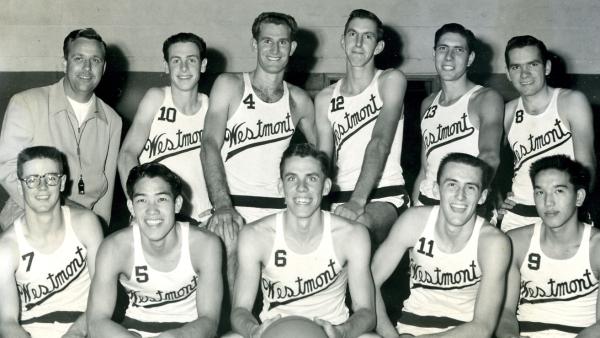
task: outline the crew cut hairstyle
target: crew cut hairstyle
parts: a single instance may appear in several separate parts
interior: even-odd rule
[[[325,177],[330,177],[331,173],[329,163],[329,159],[328,155],[324,152],[319,150],[314,146],[308,143],[300,143],[296,144],[291,144],[283,153],[280,163],[280,175],[282,178],[283,174],[286,160],[292,156],[307,157],[311,157],[315,159],[319,162],[321,169]]]
[[[544,64],[544,67],[549,57],[548,50],[544,43],[540,40],[532,36],[528,35],[524,35],[522,36],[515,36],[510,39],[507,44],[504,52],[506,66],[510,67],[509,53],[512,49],[521,48],[529,46],[532,46],[537,48],[540,54],[541,60]]]
[[[298,27],[295,19],[291,16],[283,13],[273,12],[263,12],[255,19],[252,28],[252,35],[255,40],[258,40],[260,33],[261,24],[266,23],[281,25],[287,25],[290,29],[290,37],[291,41],[295,41],[296,34],[298,30]]]
[[[438,184],[442,184],[440,182],[443,171],[448,163],[458,163],[468,165],[480,169],[482,174],[481,177],[481,190],[487,189],[492,180],[493,172],[492,168],[484,161],[474,156],[464,153],[460,153],[456,152],[454,153],[450,153],[441,160],[437,174],[437,180]]]
[[[378,17],[378,16],[371,12],[367,10],[363,9],[354,9],[350,14],[345,24],[344,30],[344,34],[348,33],[347,32],[350,21],[356,18],[367,19],[372,20],[376,24],[377,30],[377,42],[383,40],[384,36],[384,31],[382,21]]]
[[[436,48],[440,38],[447,33],[455,33],[461,35],[466,41],[469,54],[470,53],[475,51],[477,40],[473,32],[462,25],[458,23],[446,23],[436,31],[434,41],[434,49]]]
[[[68,54],[70,45],[73,41],[79,38],[84,38],[94,40],[100,42],[103,48],[104,56],[106,55],[107,46],[100,35],[92,28],[84,28],[82,29],[78,29],[71,32],[65,37],[63,45],[63,52],[65,60],[68,58]]]
[[[574,185],[575,191],[583,189],[587,194],[591,180],[591,176],[589,170],[579,162],[573,160],[569,157],[563,154],[555,155],[542,158],[536,161],[531,165],[529,173],[531,181],[535,186],[535,178],[541,171],[553,169],[566,173],[569,177],[569,182]]]
[[[23,171],[23,167],[26,162],[36,159],[49,159],[54,161],[58,166],[59,174],[62,174],[64,169],[63,160],[64,162],[64,155],[59,150],[54,147],[48,146],[34,146],[23,149],[18,155],[17,158],[17,177],[22,178]]]
[[[180,177],[165,166],[159,163],[150,162],[133,167],[128,176],[126,184],[126,188],[129,199],[132,199],[134,193],[133,189],[136,183],[141,179],[145,177],[150,178],[160,177],[170,186],[173,197],[181,196],[182,183]]]
[[[199,50],[199,55],[202,61],[206,56],[206,51],[207,47],[205,41],[200,37],[195,34],[186,32],[181,32],[171,36],[164,41],[162,49],[164,59],[167,63],[169,60],[169,56],[168,51],[170,46],[176,43],[182,43],[189,42],[195,44]]]

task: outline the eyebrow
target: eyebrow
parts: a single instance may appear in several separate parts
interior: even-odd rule
[[[167,195],[172,196],[174,195],[170,192],[166,191],[161,191],[154,194],[144,193],[139,192],[135,192],[133,195],[133,197],[142,196],[152,196]]]

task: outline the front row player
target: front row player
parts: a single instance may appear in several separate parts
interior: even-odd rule
[[[67,179],[63,171],[62,155],[55,147],[37,146],[23,149],[17,157],[17,174],[20,181],[18,188],[24,199],[24,215],[17,219],[0,237],[0,310],[0,337],[20,338],[24,337],[43,338],[64,337],[85,337],[87,333],[84,311],[86,307],[90,281],[94,273],[94,263],[97,249],[103,237],[101,226],[96,215],[87,209],[64,206],[60,206],[60,198]]]
[[[329,337],[368,337],[364,333],[369,331],[375,326],[373,287],[369,268],[370,246],[368,231],[364,226],[321,210],[322,196],[327,195],[331,187],[328,168],[329,164],[327,155],[308,144],[291,145],[284,153],[281,160],[279,190],[283,193],[287,208],[283,211],[266,217],[243,228],[240,233],[238,251],[239,267],[235,282],[233,309],[231,317],[233,331],[245,337],[260,337],[267,326],[280,317],[297,315],[313,319],[322,326]],[[263,295],[263,308],[260,314],[261,324],[251,313],[259,284]],[[345,303],[347,284],[350,289],[354,313],[351,317]]]
[[[498,338],[520,337],[519,333],[529,337],[600,337],[600,316],[598,282],[600,271],[600,235],[597,229],[578,220],[578,208],[583,204],[590,181],[590,174],[584,166],[564,155],[554,155],[534,162],[531,167],[530,174],[534,189],[534,199],[536,208],[541,220],[533,224],[507,232],[513,244],[513,256],[508,275],[506,301],[497,334]]]
[[[460,153],[450,153],[441,161],[434,190],[438,190],[441,205],[411,208],[401,215],[394,225],[388,237],[381,245],[375,254],[372,265],[377,297],[377,332],[385,337],[407,337],[427,334],[427,337],[490,337],[495,328],[503,300],[506,273],[510,258],[510,242],[504,234],[476,214],[477,205],[485,201],[492,170],[485,162],[471,155]],[[395,330],[387,315],[379,287],[392,274],[407,249],[410,254],[410,297],[405,301],[402,314]]]
[[[216,332],[222,298],[221,249],[219,239],[213,234],[183,222],[175,222],[175,214],[180,210],[182,203],[180,178],[163,165],[156,163],[148,163],[132,168],[126,183],[128,197],[127,204],[133,218],[131,226],[117,232],[104,240],[98,252],[97,271],[92,282],[88,312],[88,324],[93,337],[137,337],[141,336],[176,337],[213,337]],[[111,320],[116,300],[118,280],[123,285],[128,295],[129,303],[122,326]]]

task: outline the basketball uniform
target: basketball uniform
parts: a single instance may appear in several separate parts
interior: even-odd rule
[[[460,251],[455,253],[443,253],[437,246],[435,242],[435,225],[440,211],[438,206],[434,206],[429,216],[425,227],[420,238],[409,251],[410,259],[410,296],[404,303],[403,311],[396,328],[399,333],[417,335],[443,332],[473,319],[475,302],[481,279],[481,270],[479,266],[477,251],[480,231],[483,224],[483,218],[477,217],[472,233],[468,241]]]
[[[573,257],[565,259],[554,259],[545,255],[541,248],[541,240],[542,222],[538,221],[534,226],[530,245],[520,269],[521,277],[521,285],[520,298],[517,316],[519,323],[521,334],[531,337],[575,337],[580,331],[596,322],[596,304],[598,293],[598,281],[593,272],[590,261],[590,249],[591,225],[585,224],[580,246]]]
[[[343,79],[338,81],[335,85],[328,113],[328,118],[332,127],[335,147],[335,156],[338,170],[333,191],[330,196],[333,204],[332,208],[335,208],[336,204],[347,202],[350,198],[354,190],[360,175],[367,146],[371,139],[374,127],[383,105],[383,101],[379,92],[379,84],[378,80],[383,71],[378,69],[371,82],[361,93],[354,96],[345,96],[341,94],[341,87]],[[409,204],[408,195],[404,185],[404,180],[400,160],[402,148],[402,135],[404,123],[403,117],[396,127],[394,139],[379,182],[369,197],[370,201],[379,201],[391,203],[398,209]]]
[[[199,93],[198,96],[201,103],[200,109],[192,115],[181,113],[175,106],[172,98],[171,87],[164,87],[164,99],[152,122],[150,132],[138,159],[140,163],[157,162],[166,166],[180,176],[184,185],[182,193],[185,201],[184,206],[181,212],[199,221],[205,221],[210,215],[211,204],[208,195],[200,160],[201,140],[205,117],[209,101],[205,94]],[[198,216],[204,214],[202,218]]]
[[[244,91],[240,105],[227,122],[222,153],[227,180],[233,204],[246,222],[252,222],[286,207],[283,198],[277,189],[279,177],[279,165],[283,152],[288,146],[295,129],[291,116],[289,93],[287,83],[283,82],[283,96],[277,102],[269,103],[262,101],[254,91],[248,73],[243,73]]]
[[[264,321],[278,315],[287,316],[294,315],[306,317],[310,319],[317,318],[323,319],[337,325],[345,322],[349,316],[349,311],[345,304],[345,296],[347,285],[347,272],[335,254],[331,229],[331,215],[323,210],[323,234],[318,248],[312,252],[304,254],[296,253],[286,245],[284,233],[285,229],[283,212],[278,213],[276,217],[274,245],[268,262],[262,270],[261,287],[263,298],[263,308],[259,318]]]
[[[471,122],[469,118],[468,106],[471,96],[483,86],[476,85],[468,91],[457,101],[449,106],[445,106],[439,103],[442,91],[439,92],[425,113],[421,121],[421,129],[426,161],[425,177],[420,184],[420,204],[431,205],[439,205],[439,199],[434,196],[433,188],[437,180],[438,169],[441,161],[447,154],[455,152],[465,153],[475,156],[479,156],[479,130]]]
[[[140,230],[137,224],[132,224],[134,251],[134,262],[129,280],[124,276],[120,276],[120,281],[127,293],[129,302],[122,325],[130,330],[138,333],[145,337],[155,336],[164,331],[180,327],[198,318],[196,303],[196,294],[198,278],[194,270],[190,256],[189,235],[189,223],[177,222],[176,226],[180,227],[180,258],[178,264],[173,270],[164,272],[153,269],[146,261],[142,247]]]
[[[34,249],[28,242],[23,233],[24,217],[18,218],[14,224],[18,247],[21,259],[15,274],[21,309],[20,323],[24,329],[30,333],[33,338],[46,338],[61,337],[73,323],[86,309],[90,280],[87,263],[87,251],[72,229],[70,211],[68,206],[61,207],[64,221],[65,231],[63,242],[54,252],[46,254]]]
[[[531,164],[541,158],[559,154],[564,154],[574,159],[574,146],[571,132],[562,120],[558,114],[557,101],[560,89],[556,88],[553,92],[550,102],[543,113],[536,115],[529,114],[525,111],[521,97],[519,99],[507,137],[514,155],[514,174],[512,184],[513,200],[518,204],[504,215],[501,226],[503,231],[534,223],[539,220],[533,198],[533,186],[529,174]]]

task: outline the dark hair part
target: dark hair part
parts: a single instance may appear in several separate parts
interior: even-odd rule
[[[468,51],[469,53],[475,51],[476,44],[477,40],[473,32],[462,25],[457,23],[446,23],[436,31],[434,41],[434,50],[437,45],[439,41],[443,34],[450,33],[455,33],[460,35],[466,40]]]
[[[290,37],[291,41],[295,41],[295,38],[298,28],[296,21],[292,16],[286,14],[275,12],[263,12],[255,19],[252,28],[252,36],[257,41],[260,34],[261,24],[266,23],[281,25],[287,25],[290,29]]]
[[[63,50],[64,58],[67,59],[70,45],[73,41],[79,38],[84,38],[88,39],[95,40],[101,43],[103,50],[105,56],[106,54],[107,46],[100,35],[92,28],[84,28],[82,29],[78,29],[71,32],[65,37],[63,45]]]
[[[373,13],[367,10],[363,9],[354,9],[350,14],[345,24],[344,31],[344,35],[347,32],[350,21],[356,18],[367,19],[372,20],[376,24],[377,30],[377,42],[383,40],[384,35],[384,31],[382,21]]]
[[[132,200],[134,192],[133,189],[136,183],[141,179],[145,177],[150,178],[158,177],[163,179],[170,187],[174,197],[181,195],[182,183],[180,177],[165,166],[159,163],[151,162],[139,165],[131,169],[127,178],[126,187],[128,197]]]
[[[540,54],[541,60],[545,65],[546,62],[549,58],[548,50],[544,43],[540,40],[532,36],[528,35],[524,35],[522,36],[515,36],[510,39],[507,44],[504,52],[506,67],[510,66],[509,53],[512,49],[521,48],[529,46],[532,46],[537,48]]]
[[[468,165],[477,168],[481,169],[481,190],[487,189],[492,179],[493,171],[491,167],[484,161],[474,156],[464,153],[450,153],[441,160],[437,174],[437,181],[439,185],[444,168],[450,163],[458,163]]]
[[[328,155],[324,152],[319,150],[314,146],[308,143],[301,143],[297,144],[291,144],[283,153],[280,163],[280,176],[283,176],[284,169],[286,160],[292,156],[307,157],[311,157],[315,159],[319,162],[321,169],[325,177],[330,177],[330,164]]]
[[[58,166],[59,173],[63,174],[64,166],[63,164],[64,156],[59,150],[54,147],[48,146],[36,146],[23,149],[18,155],[17,160],[17,177],[22,178],[23,171],[23,167],[26,162],[37,159],[49,159],[54,161]]]
[[[164,59],[167,63],[169,60],[169,56],[168,51],[170,46],[176,43],[180,43],[189,42],[195,44],[199,50],[199,55],[201,60],[205,58],[206,50],[207,47],[205,41],[200,37],[192,33],[181,32],[171,36],[164,41],[162,49]]]
[[[554,169],[566,173],[569,177],[569,181],[575,188],[575,190],[583,189],[588,193],[591,177],[589,170],[579,162],[573,160],[567,156],[562,154],[542,158],[536,161],[531,165],[529,173],[532,182],[535,186],[535,177],[541,172],[545,170]]]

